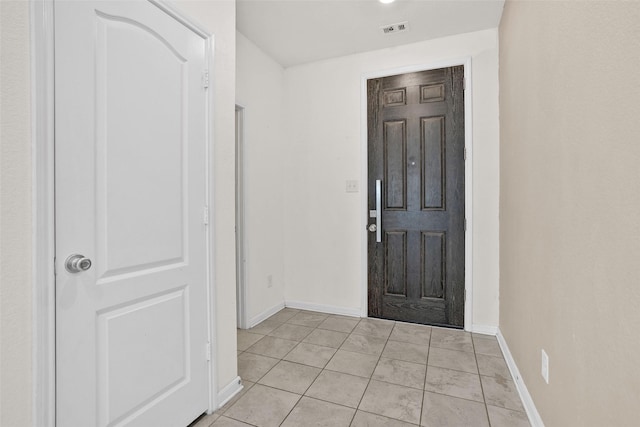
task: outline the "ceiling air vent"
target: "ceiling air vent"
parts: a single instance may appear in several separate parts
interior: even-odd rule
[[[408,21],[404,21],[404,22],[386,25],[382,27],[381,28],[384,34],[390,34],[404,32],[409,30],[409,26]]]

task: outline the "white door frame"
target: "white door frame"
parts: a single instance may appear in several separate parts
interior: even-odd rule
[[[32,322],[32,355],[33,389],[32,416],[33,425],[41,427],[54,427],[56,411],[55,379],[55,282],[54,263],[55,251],[54,192],[54,0],[30,0],[31,53],[32,153]],[[210,217],[207,240],[207,261],[208,331],[212,355],[217,354],[217,345],[214,309],[215,305],[215,283],[213,255],[214,249],[214,220]],[[206,61],[211,74],[213,70],[214,37],[210,32],[194,22],[168,2],[161,0],[148,0],[204,39],[207,51]],[[206,103],[207,127],[207,202],[211,212],[215,212],[213,192],[213,90],[209,90]],[[209,366],[209,413],[217,408],[217,360],[212,356]]]
[[[245,205],[246,197],[245,162],[245,137],[244,139],[245,128],[244,124],[245,118],[245,107],[236,103],[235,110],[235,115],[236,125],[235,129],[236,159],[236,183],[235,187],[236,195],[236,270],[237,324],[240,329],[245,329],[249,328],[248,309],[248,297],[246,258],[246,248]]]
[[[471,56],[460,58],[370,72],[362,74],[361,81],[361,182],[368,184],[368,145],[367,80],[377,78],[462,65],[464,66],[464,79],[465,91],[464,95],[465,127],[465,208],[465,291],[464,330],[471,331],[473,324],[473,248],[472,244],[473,238],[473,160],[472,79]],[[361,317],[368,317],[368,240],[370,232],[366,229],[369,222],[368,191],[361,191],[362,228],[361,241],[361,272],[362,278],[361,289],[362,293],[361,312]]]

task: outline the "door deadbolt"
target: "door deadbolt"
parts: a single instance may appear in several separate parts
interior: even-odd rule
[[[74,254],[69,256],[65,262],[65,266],[66,270],[70,273],[77,273],[91,269],[92,263],[90,259],[78,254]]]
[[[368,230],[371,232],[376,232],[377,230],[377,225],[375,223],[368,225]]]

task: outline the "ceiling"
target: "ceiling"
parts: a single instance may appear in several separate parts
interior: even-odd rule
[[[346,55],[486,29],[498,27],[503,8],[504,0],[398,0],[390,4],[383,4],[376,0],[237,0],[237,27],[239,31],[279,63],[285,67]],[[380,26],[408,21],[410,30],[399,33],[384,34]]]

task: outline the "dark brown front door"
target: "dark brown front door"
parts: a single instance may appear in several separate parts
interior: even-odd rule
[[[427,324],[462,327],[464,323],[464,232],[465,228],[464,139],[464,70],[462,66],[446,68],[368,80],[368,191],[369,219],[368,266],[369,316]],[[376,181],[378,181],[380,206],[376,214]],[[377,220],[379,215],[380,232],[371,227]]]

